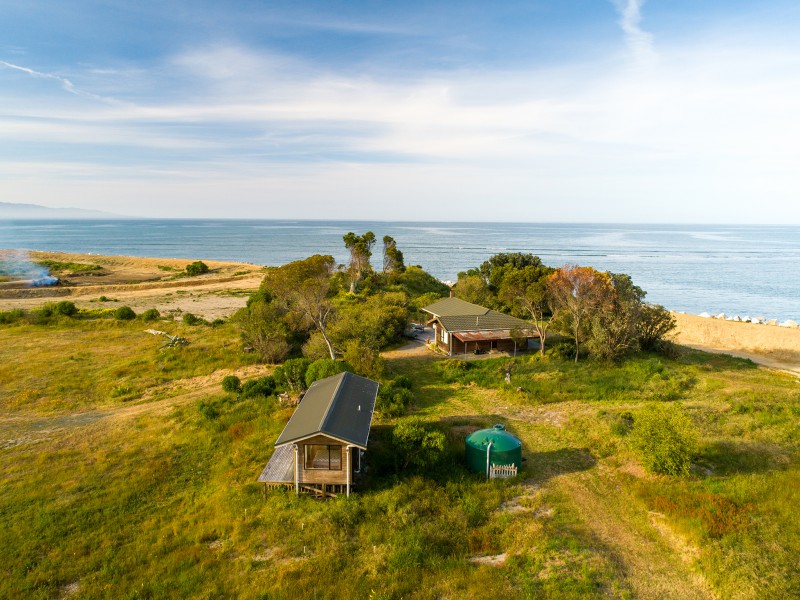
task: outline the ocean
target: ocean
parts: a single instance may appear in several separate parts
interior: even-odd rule
[[[373,231],[378,239],[374,259],[377,267],[383,235],[393,236],[407,264],[419,265],[442,281],[455,281],[459,272],[474,267],[498,252],[534,253],[551,267],[571,263],[631,275],[635,283],[647,291],[647,300],[677,311],[800,320],[800,226],[477,223],[453,223],[350,221],[208,220],[46,220],[0,222],[0,248],[140,256],[241,261],[265,265],[279,265],[317,253],[331,254],[342,264],[348,259],[342,240],[344,233]]]

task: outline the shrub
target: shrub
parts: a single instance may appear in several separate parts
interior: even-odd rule
[[[378,351],[356,339],[351,339],[346,342],[343,356],[346,362],[351,365],[356,373],[366,377],[378,378],[382,375],[384,368],[384,361],[380,356]]]
[[[218,418],[220,414],[219,410],[215,406],[211,404],[207,404],[201,401],[198,405],[198,409],[201,414],[205,419],[209,420],[213,420]]]
[[[352,370],[348,364],[342,361],[339,361],[328,358],[313,361],[308,367],[305,374],[305,380],[306,386],[310,387],[313,382],[318,380],[338,374],[343,372]]]
[[[186,313],[183,315],[182,320],[185,325],[193,326],[201,323],[202,319],[192,313]]]
[[[195,276],[203,274],[209,272],[209,268],[204,262],[200,261],[196,261],[186,266],[186,273],[190,276]]]
[[[634,445],[639,450],[644,467],[650,472],[671,475],[687,475],[692,458],[697,450],[697,433],[690,419],[676,405],[656,405],[644,409],[634,420],[632,432]]]
[[[161,315],[159,311],[155,308],[151,308],[144,311],[141,316],[142,320],[146,322],[151,322],[159,319]]]
[[[260,396],[267,397],[273,394],[276,387],[276,383],[274,377],[268,375],[257,379],[245,382],[241,387],[241,397],[244,399]]]
[[[443,458],[446,448],[446,438],[443,432],[418,417],[412,417],[401,420],[394,428],[392,434],[392,440],[398,462],[398,467],[404,471],[411,469],[422,471],[436,465]]]
[[[237,376],[233,375],[228,375],[223,378],[221,383],[223,391],[231,393],[237,393],[241,391],[241,380]]]
[[[78,309],[74,303],[70,301],[61,301],[56,303],[54,307],[54,313],[61,315],[72,317],[78,313]]]
[[[296,358],[285,361],[280,372],[282,377],[282,383],[294,393],[298,393],[306,388],[306,373],[311,363],[307,358]],[[276,369],[276,381],[278,381],[278,372]]]
[[[10,324],[15,322],[24,318],[25,314],[24,310],[20,309],[13,309],[8,311],[0,311],[0,324]]]
[[[383,418],[390,418],[397,417],[403,414],[414,399],[413,394],[410,389],[403,387],[398,387],[396,383],[381,387],[376,403],[376,409]]]
[[[404,375],[400,375],[392,382],[392,386],[396,388],[401,388],[411,390],[413,386],[412,380],[408,376]]]
[[[128,306],[122,306],[113,311],[114,317],[118,320],[132,320],[136,318],[135,312]]]

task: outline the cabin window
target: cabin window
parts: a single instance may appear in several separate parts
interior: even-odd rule
[[[341,470],[341,445],[305,445],[305,469],[310,470],[316,469],[325,470]]]
[[[441,337],[441,341],[446,344],[449,343],[449,335],[447,331],[443,329],[442,330]]]

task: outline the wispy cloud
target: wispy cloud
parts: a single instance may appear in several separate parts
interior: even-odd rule
[[[642,10],[645,0],[615,0],[615,5],[620,15],[619,23],[624,33],[626,41],[637,64],[642,65],[652,64],[657,57],[653,44],[653,38],[652,34],[642,29],[640,25],[642,18]]]
[[[0,60],[0,66],[25,73],[36,78],[52,80],[60,83],[62,88],[66,91],[72,94],[106,103],[118,104],[117,99],[102,96],[80,89],[76,88],[72,81],[64,77],[50,73],[41,72],[27,67]]]

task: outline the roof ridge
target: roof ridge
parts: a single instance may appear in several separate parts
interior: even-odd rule
[[[331,400],[328,404],[321,420],[318,428],[318,432],[323,432],[326,423],[332,411],[332,408],[337,401],[339,392],[345,379],[345,376],[349,373],[345,370],[341,375],[340,379],[332,395],[331,396]]]

